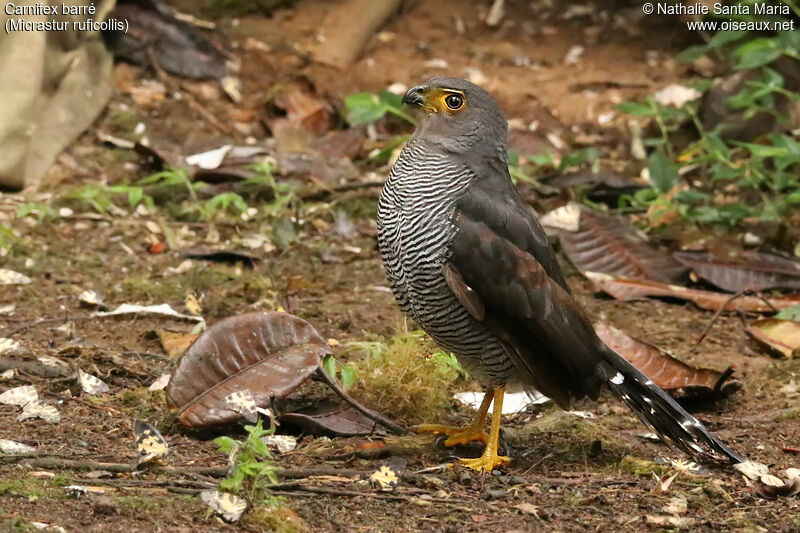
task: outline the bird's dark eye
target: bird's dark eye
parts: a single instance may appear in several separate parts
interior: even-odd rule
[[[455,94],[449,94],[445,99],[445,103],[448,108],[452,110],[458,110],[462,108],[464,104],[464,100],[462,96]]]

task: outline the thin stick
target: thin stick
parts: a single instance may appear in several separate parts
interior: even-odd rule
[[[699,345],[706,337],[709,333],[714,324],[725,310],[730,303],[736,299],[744,295],[747,291],[747,289],[743,289],[738,292],[734,294],[726,300],[724,304],[718,308],[714,314],[704,330],[699,337],[695,340],[694,345]]]
[[[327,374],[321,366],[317,369],[317,373],[334,392],[347,403],[361,413],[371,419],[389,429],[396,434],[404,434],[408,432],[407,429],[397,424],[380,414],[370,410],[363,406],[347,394],[344,390],[339,387],[338,383]]]

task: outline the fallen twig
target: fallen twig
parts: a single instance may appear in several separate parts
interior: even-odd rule
[[[699,345],[704,340],[719,317],[727,308],[730,303],[739,298],[746,295],[754,295],[766,304],[774,312],[780,311],[767,299],[759,292],[755,292],[748,289],[743,289],[728,298],[723,305],[718,308],[704,330],[699,337],[695,340],[694,345]]]
[[[345,392],[320,366],[317,370],[317,373],[334,392],[347,403],[364,415],[394,432],[398,434],[403,434],[407,433],[407,429],[397,424],[380,414],[370,410],[363,406]]]

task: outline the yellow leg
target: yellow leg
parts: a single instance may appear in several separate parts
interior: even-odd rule
[[[429,432],[448,435],[448,439],[444,443],[445,446],[454,446],[479,440],[485,443],[489,443],[489,437],[484,431],[484,427],[489,407],[493,398],[494,391],[487,391],[484,397],[481,405],[475,418],[470,425],[464,427],[439,425],[435,424],[424,424],[416,427],[415,430],[419,433]]]
[[[506,456],[498,456],[498,447],[499,433],[502,415],[502,406],[505,389],[505,386],[494,387],[494,405],[489,440],[481,457],[473,459],[461,459],[459,463],[471,469],[488,473],[497,467],[505,465],[510,463],[510,458]]]

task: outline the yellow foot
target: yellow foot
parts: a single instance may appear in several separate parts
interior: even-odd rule
[[[466,427],[448,426],[433,424],[425,424],[415,427],[416,433],[425,433],[446,434],[448,438],[443,445],[450,447],[476,441],[481,441],[487,445],[489,441],[489,436],[479,427],[471,425]]]
[[[467,458],[458,460],[461,465],[476,471],[490,473],[496,468],[510,464],[511,460],[509,456],[498,456],[496,452],[487,450],[481,457],[471,459]]]

